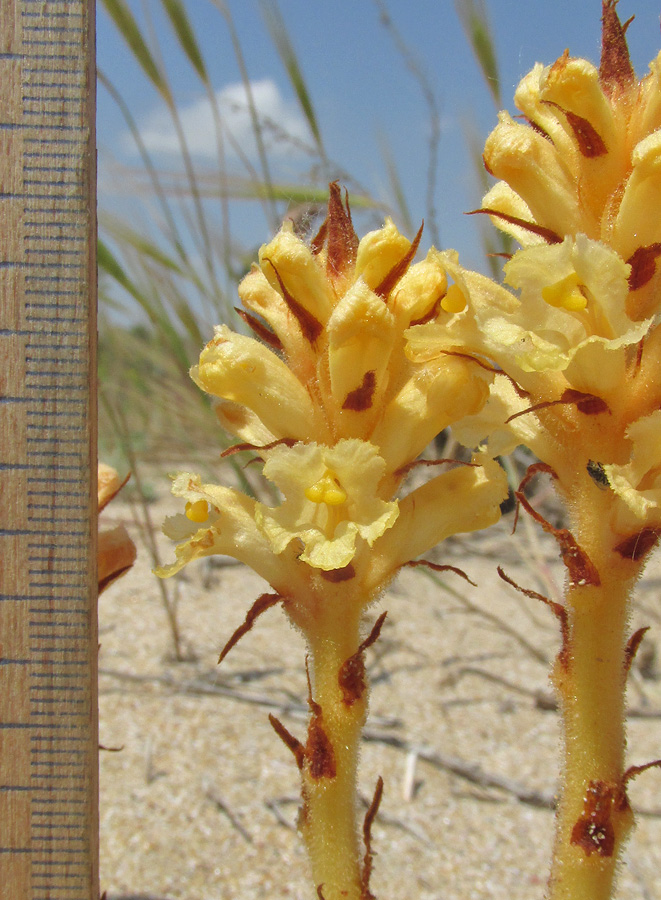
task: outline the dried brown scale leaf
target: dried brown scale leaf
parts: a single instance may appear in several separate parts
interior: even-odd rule
[[[246,615],[245,621],[237,628],[226,644],[221,652],[217,663],[220,664],[229,652],[244,635],[250,631],[257,617],[270,608],[285,599],[280,593],[265,593],[258,598],[249,610]]]
[[[656,546],[661,536],[661,527],[655,527],[649,526],[642,529],[641,531],[629,536],[618,543],[614,549],[620,556],[634,562],[638,562],[645,558]]]
[[[281,290],[283,298],[289,309],[296,319],[303,335],[310,344],[314,345],[319,337],[323,330],[323,325],[289,293],[273,262],[268,258],[264,256],[264,261],[269,263],[272,267]]]
[[[269,721],[276,733],[293,754],[295,758],[299,770],[302,770],[305,758],[305,749],[302,743],[290,733],[286,727],[273,715],[268,714]]]
[[[584,550],[579,546],[571,532],[567,529],[557,529],[535,510],[521,491],[516,491],[515,496],[518,501],[526,510],[542,527],[548,533],[552,534],[558,543],[560,548],[563,561],[568,570],[570,582],[573,586],[599,586],[601,582],[598,570]]]
[[[261,446],[252,444],[248,442],[239,443],[227,448],[220,454],[221,458],[229,456],[239,452],[250,451],[267,451],[272,449],[277,446],[282,445],[289,447],[293,446],[298,442],[294,439],[288,438],[282,438]]]
[[[364,411],[368,409],[372,406],[374,392],[376,387],[376,372],[373,370],[368,370],[364,376],[363,381],[359,387],[348,393],[342,405],[342,410],[360,411]]]
[[[259,339],[280,353],[284,350],[282,343],[276,334],[254,316],[238,307],[234,307],[235,311],[244,322],[249,326]]]
[[[526,409],[517,412],[508,417],[506,424],[523,415],[545,409],[560,405],[575,405],[579,412],[588,415],[594,415],[606,412],[611,414],[610,409],[605,401],[601,398],[594,395],[572,389],[566,389],[558,400],[542,401]]]
[[[625,674],[629,672],[637,651],[645,634],[649,630],[649,626],[638,629],[633,635],[632,635],[627,643],[625,650],[625,659],[624,668]]]
[[[468,467],[479,467],[478,464],[452,458],[442,458],[431,460],[422,458],[406,464],[396,470],[394,474],[398,477],[402,477],[415,468],[419,466],[436,466],[450,464],[462,465]]]
[[[461,568],[450,565],[444,565],[425,560],[414,560],[404,563],[402,567],[417,567],[422,566],[438,572],[450,571],[460,576],[473,586],[477,587],[477,584],[471,580],[467,574]]]
[[[309,725],[307,742],[305,748],[305,758],[310,776],[314,781],[323,778],[336,778],[337,769],[334,750],[332,744],[323,727],[323,715],[319,706],[315,702]]]
[[[485,360],[468,353],[464,353],[459,351],[443,350],[441,354],[465,359],[474,362],[482,368],[495,374],[504,376],[511,384],[519,397],[529,397],[529,392],[524,389],[507,373],[501,369]]]
[[[564,108],[558,104],[552,101],[544,101],[549,105],[554,107],[560,111],[565,117],[573,133],[579,148],[580,153],[586,158],[595,158],[605,155],[608,151],[604,141],[588,120]]]
[[[661,768],[661,759],[657,759],[653,761],[642,765],[628,767],[623,776],[623,783],[625,784],[630,780],[636,777],[643,772],[651,768]]]
[[[633,16],[622,25],[616,12],[617,0],[602,0],[602,42],[599,75],[600,84],[605,93],[610,96],[616,93],[624,92],[632,86],[635,81],[635,72],[631,63],[626,38],[626,31],[633,18]]]
[[[364,657],[364,651],[378,639],[387,614],[385,611],[378,618],[369,635],[361,644],[356,652],[343,663],[338,672],[338,683],[342,693],[342,698],[345,705],[350,706],[361,698],[366,688]]]
[[[646,284],[654,277],[656,270],[656,260],[661,254],[661,243],[653,243],[653,244],[637,248],[626,262],[632,267],[628,279],[628,285],[630,290],[636,290],[642,287]]]
[[[399,262],[394,265],[377,287],[374,288],[374,293],[381,298],[386,299],[407,270],[410,264],[416,255],[424,227],[424,221],[420,227],[409,249]]]
[[[383,793],[383,778],[379,776],[372,801],[365,815],[363,825],[363,835],[365,851],[361,881],[361,900],[376,900],[369,888],[369,883],[372,869],[373,859],[373,855],[371,845],[371,829],[380,805]]]
[[[328,227],[328,216],[324,220],[317,233],[311,240],[310,245],[311,250],[314,255],[318,255],[323,248],[327,237]]]
[[[317,897],[321,900],[325,900],[325,898],[322,890],[323,888],[323,883],[319,885],[316,887]]]
[[[499,218],[511,224],[515,225],[543,238],[550,244],[562,243],[563,237],[550,229],[538,224],[529,222],[518,217],[492,208],[483,207],[464,213],[468,215],[485,214]]]
[[[589,784],[584,800],[584,808],[572,831],[571,844],[580,847],[587,857],[596,852],[600,857],[612,857],[615,846],[615,829],[612,822],[613,808],[622,813],[629,807],[623,787],[603,780],[592,780]]]
[[[567,669],[569,662],[569,628],[567,610],[560,604],[533,590],[524,588],[507,575],[502,568],[498,565],[497,570],[499,577],[516,590],[525,596],[530,598],[539,600],[548,606],[553,612],[559,620],[561,633],[561,649],[558,655],[558,659],[563,668]]]
[[[342,275],[354,266],[356,259],[358,247],[358,238],[353,227],[348,201],[348,194],[346,198],[346,211],[342,200],[339,182],[334,182],[329,185],[329,197],[327,225],[327,274],[332,278]]]

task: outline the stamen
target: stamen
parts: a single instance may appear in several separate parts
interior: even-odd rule
[[[549,305],[556,308],[563,308],[569,311],[580,311],[586,308],[587,304],[587,299],[581,291],[581,283],[576,273],[573,272],[559,281],[542,289],[542,298]]]
[[[209,514],[209,510],[207,501],[201,499],[194,502],[189,501],[186,503],[185,512],[186,517],[191,521],[198,524],[207,521]]]
[[[465,309],[467,304],[466,297],[457,284],[451,284],[446,294],[441,301],[441,306],[446,312],[453,313],[461,312]]]
[[[305,494],[306,498],[312,502],[320,504],[323,503],[330,506],[338,506],[344,503],[347,498],[347,494],[341,486],[337,477],[331,470],[327,469],[322,478],[306,489]]]

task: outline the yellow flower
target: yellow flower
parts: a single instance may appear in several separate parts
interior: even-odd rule
[[[371,546],[397,519],[397,502],[379,499],[379,485],[385,470],[385,463],[372,444],[354,439],[340,440],[334,447],[324,447],[315,443],[276,447],[269,453],[263,474],[280,488],[286,501],[276,509],[257,504],[256,520],[277,555],[292,541],[297,540],[302,544],[301,560],[316,568],[326,570],[339,569],[348,565],[357,553],[357,540]]]
[[[166,533],[179,542],[176,563],[158,572],[171,575],[190,560],[213,553],[229,553],[264,571],[264,546],[274,557],[328,573],[364,561],[365,554],[397,520],[397,491],[413,462],[438,432],[467,415],[476,414],[488,398],[493,373],[457,356],[411,362],[406,353],[405,332],[442,314],[450,321],[461,314],[466,302],[461,292],[448,290],[444,255],[433,249],[418,264],[413,262],[422,232],[411,242],[399,232],[391,220],[359,241],[337,184],[330,185],[329,216],[310,246],[294,234],[290,222],[259,252],[259,261],[239,286],[244,319],[256,336],[251,338],[220,325],[190,373],[198,385],[216,399],[219,422],[264,460],[263,474],[283,492],[284,502],[275,508],[254,503],[231,489],[199,484],[197,477],[185,474],[175,480],[174,492],[188,502],[187,512],[166,522]],[[496,494],[504,491],[500,473],[492,469]],[[251,550],[239,557],[232,547],[237,540]],[[434,480],[440,497],[445,474]],[[427,507],[427,515],[443,517],[444,512]],[[486,503],[492,516],[492,496]],[[257,565],[249,558],[256,551]]]
[[[649,212],[660,208],[661,204],[661,54],[651,63],[649,74],[638,82],[630,63],[624,32],[616,18],[614,4],[609,4],[604,21],[604,51],[599,69],[584,59],[571,58],[567,52],[550,67],[537,66],[521,81],[514,99],[525,119],[521,121],[501,112],[500,122],[487,141],[484,157],[486,167],[500,182],[484,197],[483,208],[499,228],[512,234],[522,245],[561,242],[564,236],[581,234],[610,246],[630,267],[627,312],[634,321],[645,319],[658,309],[661,280],[656,262],[661,252],[661,218]]]

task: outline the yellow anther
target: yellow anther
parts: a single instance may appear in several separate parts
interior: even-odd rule
[[[209,508],[206,500],[201,499],[194,502],[186,502],[185,513],[186,517],[191,521],[195,523],[203,523],[209,518]]]
[[[580,290],[581,284],[577,274],[573,272],[561,280],[542,289],[542,297],[545,302],[554,307],[559,308],[563,308],[569,311],[580,311],[586,308],[587,304],[587,299]]]
[[[451,313],[457,313],[463,311],[467,304],[466,297],[457,284],[451,284],[441,302],[441,306],[444,311]]]
[[[306,498],[312,502],[320,504],[324,503],[330,506],[338,506],[345,502],[347,498],[347,494],[341,486],[335,474],[330,470],[326,470],[322,478],[306,489],[305,494]]]

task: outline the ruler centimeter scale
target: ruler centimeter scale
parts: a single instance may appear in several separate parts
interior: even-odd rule
[[[0,900],[98,900],[96,539],[96,398],[95,137],[94,0],[0,0]]]

